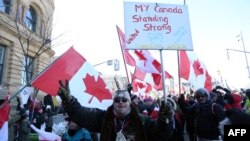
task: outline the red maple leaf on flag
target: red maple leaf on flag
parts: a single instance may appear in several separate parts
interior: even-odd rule
[[[147,59],[142,52],[142,51],[135,50],[134,53],[138,56],[139,60],[141,60],[145,61],[144,64],[145,67],[146,65]]]
[[[195,72],[196,78],[199,74],[200,75],[204,74],[203,68],[202,68],[200,63],[199,60],[195,60],[193,64],[194,74]]]
[[[139,88],[141,89],[145,87],[145,85],[143,83],[139,82],[137,83]]]
[[[155,59],[152,63],[154,67],[158,70],[159,74],[161,71],[161,64],[156,60]]]
[[[103,101],[101,100],[108,99],[112,99],[112,97],[111,93],[107,88],[106,90],[106,85],[103,79],[99,78],[101,77],[99,75],[97,81],[95,80],[94,76],[90,76],[88,73],[85,78],[83,80],[86,87],[85,93],[86,92],[94,96],[101,102]]]
[[[152,85],[148,83],[146,83],[146,88],[145,93],[147,93],[151,91],[152,89]]]

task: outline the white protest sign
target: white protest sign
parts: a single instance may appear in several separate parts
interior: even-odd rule
[[[27,102],[29,98],[30,95],[34,92],[34,88],[32,87],[26,87],[21,91],[20,96],[21,104],[24,104],[22,105],[27,104]]]
[[[152,50],[156,49],[175,50],[177,49],[182,50],[193,50],[191,34],[189,20],[188,9],[186,5],[161,4],[157,3],[150,3],[128,2],[124,2],[124,13],[125,29],[126,45],[126,49],[152,49]]]

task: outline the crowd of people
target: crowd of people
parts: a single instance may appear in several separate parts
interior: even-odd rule
[[[43,102],[36,101],[31,97],[26,105],[17,105],[16,112],[11,114],[9,120],[9,141],[30,141],[30,133],[35,133],[34,128],[30,128],[31,124],[39,130],[44,123],[45,132],[53,133],[53,116],[59,114],[63,114],[68,124],[67,129],[60,137],[64,141],[153,141],[212,141],[224,139],[224,125],[231,124],[245,124],[250,125],[250,89],[235,91],[219,86],[217,86],[210,92],[204,88],[197,89],[188,93],[178,94],[170,94],[165,98],[154,98],[149,96],[143,99],[137,95],[133,94],[132,86],[129,84],[126,90],[117,90],[113,95],[113,104],[105,110],[101,110],[96,108],[88,108],[81,105],[75,97],[71,95],[67,79],[66,81],[59,81],[60,86],[58,91],[58,95],[62,101],[60,106],[55,104],[51,95],[45,96]]]

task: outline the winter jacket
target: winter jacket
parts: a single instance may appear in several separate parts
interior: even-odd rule
[[[19,124],[18,131],[18,141],[29,141],[30,140],[29,136],[30,132],[30,128],[27,121],[29,119],[20,119],[22,120],[17,123]]]
[[[73,121],[82,127],[86,128],[89,132],[100,132],[100,141],[115,141],[117,133],[122,130],[122,132],[127,139],[135,139],[135,141],[168,141],[169,137],[172,133],[173,127],[171,120],[169,120],[169,123],[160,120],[154,121],[147,117],[143,117],[142,115],[137,112],[136,108],[131,103],[131,110],[130,114],[125,117],[121,118],[116,117],[113,112],[113,104],[105,111],[98,109],[90,109],[81,106],[77,100],[73,97],[70,102],[64,104],[64,108]]]
[[[206,102],[201,104],[199,103],[195,103],[194,105],[186,107],[183,107],[184,110],[186,114],[190,113],[191,114],[195,113],[195,126],[196,132],[198,137],[212,140],[218,138],[220,134],[218,127],[219,126],[219,122],[223,120],[225,117],[225,113],[222,106],[218,104],[213,103],[211,100],[207,100]]]
[[[208,100],[204,103],[199,105],[196,115],[196,125],[197,135],[202,138],[211,139],[217,139],[220,134],[218,127],[219,126],[219,122],[223,120],[225,117],[225,113],[222,106],[221,106],[217,104],[211,102],[213,101]]]
[[[81,128],[75,131],[69,130],[68,132],[64,133],[62,137],[62,141],[90,141],[92,140],[90,135],[89,131],[83,128]]]
[[[14,141],[14,140],[16,136],[16,134],[17,130],[16,132],[17,128],[16,130],[17,124],[17,123],[21,118],[22,117],[18,114],[16,113],[11,115],[9,120],[8,121],[8,140],[10,141]]]

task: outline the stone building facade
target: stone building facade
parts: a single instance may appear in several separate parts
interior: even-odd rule
[[[53,18],[54,8],[55,10],[54,0],[0,0],[0,82],[1,88],[7,89],[10,94],[13,95],[23,86],[26,84],[40,72],[50,64],[51,60],[55,53],[52,49],[52,41],[51,37]]]

